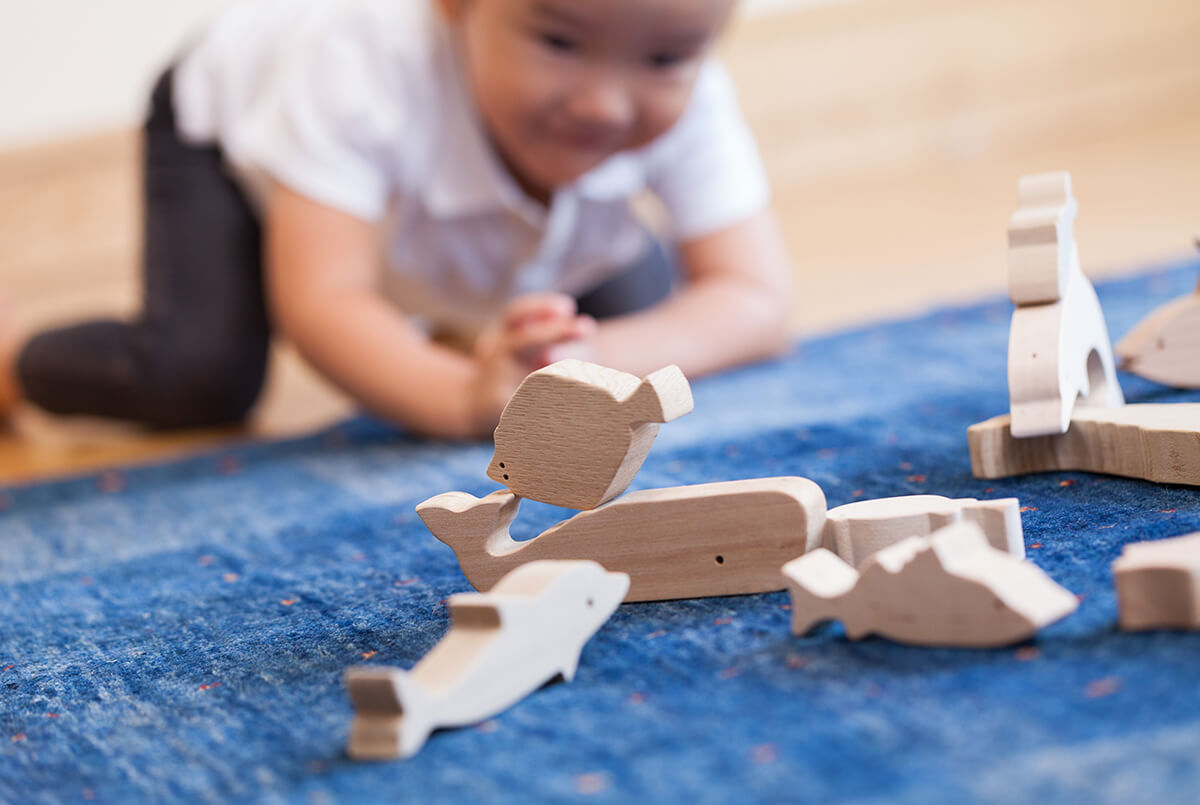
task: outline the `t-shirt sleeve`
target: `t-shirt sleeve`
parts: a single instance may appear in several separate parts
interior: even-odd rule
[[[386,211],[395,169],[393,164],[404,111],[404,95],[393,72],[373,62],[371,47],[365,47],[353,31],[336,29],[308,31],[276,66],[259,102],[230,148],[233,159],[243,169],[279,183],[308,198],[367,221],[379,220]]]
[[[703,67],[688,107],[676,125],[652,146],[648,158],[648,185],[662,201],[670,215],[676,240],[683,242],[712,234],[748,218],[765,208],[769,200],[769,186],[757,145],[739,109],[733,84],[725,69],[715,60]]]

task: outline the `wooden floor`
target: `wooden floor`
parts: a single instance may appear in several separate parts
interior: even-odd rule
[[[1078,233],[1084,269],[1095,278],[1188,254],[1192,235],[1200,229],[1200,65],[1193,52],[1200,35],[1200,5],[1188,0],[1073,0],[867,1],[739,22],[724,50],[773,179],[775,202],[797,270],[794,323],[798,332],[818,332],[1002,292],[1005,278],[1004,237],[1019,174],[1069,168],[1080,204]],[[100,312],[127,313],[137,305],[137,140],[127,132],[0,155],[0,285],[21,327],[34,327]],[[275,437],[304,433],[350,413],[350,404],[306,369],[287,345],[277,345],[267,396],[249,427],[233,432],[153,436],[101,423],[68,423],[24,410],[0,441],[0,480],[29,479],[166,456],[231,439]],[[1027,37],[1022,49],[1010,46],[1015,36]]]

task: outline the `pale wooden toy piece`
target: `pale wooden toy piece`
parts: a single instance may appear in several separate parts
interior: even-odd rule
[[[1121,362],[1122,369],[1160,383],[1180,388],[1200,388],[1200,284],[1194,293],[1169,302],[1150,313],[1116,345],[1115,351]],[[1200,234],[1195,243],[1200,249]]]
[[[1119,624],[1124,630],[1166,629],[1200,629],[1200,533],[1171,539],[1125,545],[1121,556],[1112,565],[1119,604]]]
[[[577,360],[563,360],[530,374],[510,399],[495,431],[495,449],[487,475],[520,496],[572,509],[591,509],[623,493],[639,470],[657,434],[659,425],[692,411],[693,402],[688,382],[679,368],[671,365],[642,379],[626,373]]]
[[[925,537],[912,537],[877,552],[857,571],[824,548],[792,561],[782,568],[791,593],[792,631],[801,636],[821,621],[842,620],[847,636],[854,641],[875,633],[899,642],[929,646],[997,647],[1029,639],[1041,628],[1075,611],[1079,601],[1032,563],[991,547],[981,529],[972,522],[959,522]]]
[[[992,546],[1019,558],[1025,555],[1019,501],[1015,498],[981,501],[974,499],[952,499],[935,495],[916,495],[859,501],[833,508],[828,512],[822,545],[853,567],[859,567],[875,552],[911,536],[926,536],[944,527],[960,521],[974,522],[981,527]]]
[[[1081,270],[1073,228],[1076,206],[1067,172],[1022,177],[1018,190],[1020,206],[1009,225],[1009,294],[1017,306],[1011,321],[1008,361],[1008,378],[1013,435],[1020,438],[1066,432],[1075,406],[1119,406],[1125,402],[1116,376],[1112,348],[1100,303],[1093,287]]]
[[[1068,433],[1022,439],[1014,438],[1009,431],[1010,419],[1006,414],[971,426],[968,434],[973,474],[979,478],[998,478],[1031,473],[1067,470],[1087,471],[1136,478],[1160,483],[1200,485],[1200,403],[1136,404],[1113,408],[1081,408],[1074,412]]]
[[[630,583],[626,574],[606,572],[598,563],[586,561],[558,562],[542,561],[522,565],[499,582],[490,594],[468,593],[453,595],[448,601],[454,624],[445,637],[410,672],[389,668],[361,667],[348,670],[346,680],[355,711],[347,751],[354,758],[380,760],[413,756],[436,728],[473,724],[501,712],[558,675],[571,681],[583,646],[617,609]]]
[[[454,550],[465,575],[476,589],[486,590],[514,566],[536,559],[594,559],[610,570],[628,573],[631,581],[626,601],[659,600],[755,593],[782,589],[778,571],[782,563],[820,545],[826,512],[825,495],[813,481],[795,476],[723,482],[638,491],[559,523],[532,540],[515,542],[509,532],[521,499],[503,489],[481,499],[461,491],[437,495],[416,508],[431,533]]]

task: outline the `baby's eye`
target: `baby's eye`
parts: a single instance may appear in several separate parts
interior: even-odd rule
[[[557,52],[566,53],[574,52],[576,48],[575,42],[568,38],[557,34],[547,33],[539,34],[539,39],[542,44],[549,49]]]
[[[686,60],[689,57],[685,54],[677,52],[664,51],[651,54],[648,59],[651,66],[656,69],[666,69],[674,66]]]

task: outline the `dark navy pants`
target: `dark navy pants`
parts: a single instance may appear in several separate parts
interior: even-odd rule
[[[134,321],[98,320],[40,333],[28,342],[17,359],[18,379],[26,399],[53,413],[102,416],[163,428],[221,425],[241,421],[259,396],[266,370],[271,331],[264,294],[260,223],[235,180],[227,173],[220,148],[183,143],[175,126],[170,71],[157,82],[144,130],[144,251],[142,259],[143,310]],[[666,297],[674,279],[674,265],[657,245],[643,262],[579,298],[580,310],[601,319],[647,307]]]

